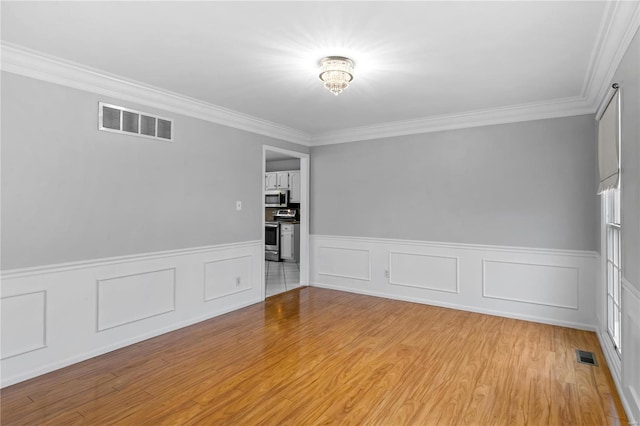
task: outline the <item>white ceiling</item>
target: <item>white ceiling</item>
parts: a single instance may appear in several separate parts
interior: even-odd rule
[[[601,64],[615,7],[605,1],[531,2],[167,2],[2,2],[2,42],[27,48],[228,109],[305,133],[311,138],[356,128],[375,128],[386,123],[411,122],[444,116],[449,117],[476,111],[500,111],[511,108],[536,107],[580,101],[592,110],[593,86],[605,77],[607,64]],[[318,60],[326,55],[346,55],[355,61],[355,77],[351,86],[340,96],[332,96],[318,80]]]

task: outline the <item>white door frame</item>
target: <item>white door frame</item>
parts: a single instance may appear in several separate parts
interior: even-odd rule
[[[300,267],[300,286],[309,286],[309,170],[310,158],[309,154],[289,150],[267,145],[263,145],[263,155],[261,180],[262,194],[262,221],[261,228],[266,220],[266,215],[264,202],[265,197],[266,152],[271,151],[276,152],[300,159],[300,185],[301,189],[300,208]],[[266,288],[264,264],[263,259],[261,269],[262,297],[263,301],[266,297]],[[264,230],[262,233],[262,245],[264,249],[265,240]]]

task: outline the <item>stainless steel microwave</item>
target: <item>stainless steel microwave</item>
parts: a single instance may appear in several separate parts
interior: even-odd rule
[[[265,207],[288,207],[288,190],[271,190],[265,192]]]

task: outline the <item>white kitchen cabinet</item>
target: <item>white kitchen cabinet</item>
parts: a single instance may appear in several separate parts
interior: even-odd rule
[[[280,251],[280,256],[282,260],[299,262],[300,254],[300,233],[299,235],[300,226],[298,223],[294,224],[290,223],[281,223],[280,228],[281,232]]]
[[[294,225],[282,223],[280,227],[281,231],[280,240],[280,255],[281,259],[286,260],[295,260],[294,256],[295,250],[295,240]]]
[[[292,203],[300,203],[300,171],[290,171],[289,174],[290,190],[290,194],[289,201]]]
[[[279,189],[286,190],[290,189],[289,176],[289,172],[285,171],[286,172],[270,172],[265,174],[265,190],[277,190]]]
[[[274,190],[278,189],[277,182],[277,174],[275,173],[266,173],[265,176],[265,190]]]
[[[291,190],[290,199],[291,202],[300,203],[300,171],[281,171],[279,172],[269,172],[265,173],[265,190]]]
[[[286,172],[278,172],[276,173],[277,177],[277,184],[278,188],[276,189],[290,189],[289,178],[289,172],[284,171]]]

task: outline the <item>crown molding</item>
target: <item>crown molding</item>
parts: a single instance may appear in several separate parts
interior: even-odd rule
[[[394,122],[371,126],[365,126],[312,135],[312,146],[334,144],[409,135],[484,126],[537,120],[588,114],[593,113],[593,107],[583,98],[576,97],[546,102],[534,103],[472,111],[456,114],[436,116],[412,120]]]
[[[592,49],[586,74],[585,74],[581,91],[582,97],[587,97],[586,94],[591,92],[597,79],[598,75],[602,73],[603,63],[601,60],[605,47],[607,36],[611,30],[613,23],[617,6],[616,1],[606,1],[604,10]]]
[[[640,1],[618,1],[613,3],[612,14],[602,38],[601,48],[598,57],[596,70],[585,88],[585,97],[595,106],[597,116],[605,106],[604,101],[613,81],[616,72],[635,35],[640,30]]]
[[[607,2],[583,86],[581,96],[536,103],[523,104],[482,110],[470,111],[457,114],[435,116],[403,121],[385,123],[377,125],[352,128],[311,135],[311,146],[316,146],[377,139],[391,137],[483,126],[589,114],[595,113],[600,103],[607,93],[615,73],[635,34],[640,26],[640,1],[619,0]]]
[[[49,82],[153,107],[270,137],[306,146],[317,146],[484,126],[580,115],[595,113],[607,93],[615,73],[636,32],[640,27],[640,0],[607,2],[580,96],[535,103],[524,104],[413,119],[312,134],[148,85],[34,51],[12,43],[2,42],[2,70]]]
[[[309,146],[310,135],[305,132],[185,96],[108,73],[69,61],[37,52],[15,44],[3,41],[1,45],[2,60],[0,68],[4,71],[81,90],[153,107],[163,110],[185,115],[230,127],[302,145]]]

